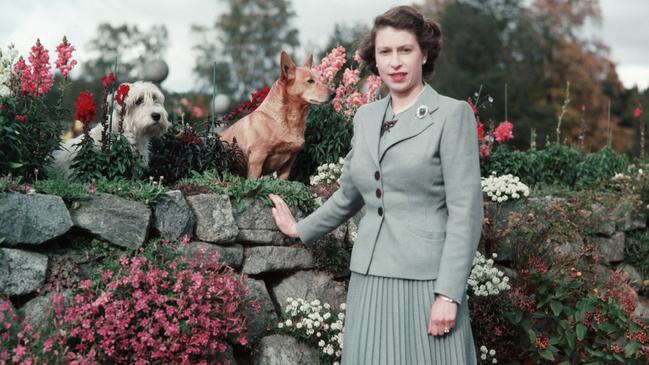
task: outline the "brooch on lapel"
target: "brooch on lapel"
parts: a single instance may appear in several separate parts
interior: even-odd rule
[[[428,113],[428,107],[425,105],[420,105],[417,109],[416,113],[416,117],[420,119],[423,119]]]

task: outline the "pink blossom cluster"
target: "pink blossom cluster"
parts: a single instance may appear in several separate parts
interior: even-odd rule
[[[342,83],[336,89],[336,94],[332,102],[333,107],[337,112],[341,112],[349,117],[353,116],[357,109],[361,106],[367,103],[376,100],[377,95],[382,82],[379,76],[371,75],[365,81],[366,92],[362,93],[358,87],[360,71],[357,69],[353,70],[348,68],[344,71]]]
[[[346,62],[346,51],[344,47],[338,46],[330,51],[322,60],[320,64],[312,67],[321,77],[321,81],[327,84],[336,91],[332,104],[335,111],[350,117],[354,114],[359,107],[367,103],[375,100],[382,82],[379,76],[369,76],[365,81],[365,92],[361,92],[360,87],[362,83],[361,78],[361,69],[364,64],[358,51],[354,52],[353,59],[358,66],[354,68],[352,67],[343,69],[342,76],[337,77]],[[341,81],[336,85],[337,79]]]
[[[173,261],[165,268],[158,267],[143,257],[122,258],[120,263],[125,274],[116,278],[112,271],[104,272],[103,278],[106,289],[102,291],[93,288],[89,282],[82,283],[83,292],[74,298],[75,305],[65,312],[66,322],[74,324],[68,335],[77,343],[69,360],[91,359],[102,362],[143,364],[152,362],[183,364],[207,363],[227,350],[226,339],[246,346],[247,319],[244,313],[244,300],[249,290],[230,268],[216,261],[214,256],[208,257],[200,255],[189,261]],[[258,309],[260,305],[252,303],[253,308]],[[94,353],[95,349],[103,355]]]
[[[29,65],[22,56],[18,60],[13,66],[13,75],[19,82],[21,96],[25,95],[37,97],[45,94],[51,89],[54,83],[54,79],[49,60],[49,51],[37,40],[36,44],[32,46],[30,54],[28,58]],[[58,56],[56,63],[56,68],[60,70],[65,79],[68,77],[69,73],[77,63],[76,59],[71,61],[72,53],[75,49],[64,37],[62,42],[58,45],[56,49]]]
[[[72,52],[75,51],[75,47],[70,44],[65,36],[62,41],[56,48],[58,56],[56,63],[56,68],[59,69],[64,78],[67,79],[69,73],[74,67],[77,63],[77,61],[72,59]]]
[[[36,43],[32,48],[28,58],[31,65],[28,65],[21,56],[18,61],[14,66],[14,73],[20,81],[20,90],[22,95],[40,96],[48,92],[51,88],[53,84],[53,76],[51,72],[51,67],[49,63],[49,52],[43,46],[38,39]]]
[[[142,364],[157,363],[190,364],[227,363],[222,354],[228,349],[227,342],[247,346],[247,307],[260,312],[260,302],[248,299],[248,289],[244,284],[242,276],[235,273],[233,269],[217,261],[218,254],[207,255],[200,253],[188,259],[157,252],[155,261],[140,256],[120,258],[117,272],[105,269],[97,283],[82,281],[76,294],[64,308],[61,296],[54,296],[53,305],[57,327],[55,331],[47,331],[45,337],[24,322],[22,331],[8,334],[13,322],[2,318],[8,316],[15,322],[17,318],[9,306],[0,300],[0,363],[51,363],[44,360],[47,356],[52,363],[87,364],[114,363]],[[4,344],[12,345],[7,350]]]
[[[22,322],[19,322],[19,318],[9,301],[3,301],[0,297],[0,364],[26,364],[49,363],[61,363],[65,339],[61,333],[56,331],[61,328],[62,322],[61,315],[63,310],[61,304],[63,299],[59,296],[53,296],[53,306],[52,310],[59,314],[59,320],[54,320],[53,328],[55,328],[51,336],[44,336],[40,326],[47,320],[47,316],[39,323],[32,324],[28,318],[24,318]]]
[[[344,47],[338,46],[330,51],[322,60],[320,64],[314,66],[312,69],[317,72],[320,76],[320,80],[324,83],[330,85],[333,89],[333,81],[335,77],[340,70],[346,62],[346,51]]]

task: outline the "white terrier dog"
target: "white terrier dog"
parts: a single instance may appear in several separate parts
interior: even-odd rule
[[[151,137],[158,136],[167,131],[171,124],[168,120],[168,112],[163,108],[164,96],[158,87],[149,82],[137,81],[129,85],[129,92],[124,101],[124,107],[123,134],[130,143],[134,151],[141,156],[145,167],[149,164],[149,142]],[[63,174],[67,179],[72,175],[71,165],[78,148],[75,144],[79,144],[85,136],[81,135],[65,142],[59,150],[54,151],[52,167],[56,173]],[[112,133],[118,133],[119,123],[119,116],[122,109],[121,105],[115,101],[112,119]],[[97,147],[101,145],[103,126],[99,124],[88,132]],[[109,95],[109,105],[111,98]]]

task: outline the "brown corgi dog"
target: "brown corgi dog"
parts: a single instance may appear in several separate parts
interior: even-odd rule
[[[299,151],[303,149],[305,141],[304,137],[305,125],[310,105],[318,105],[328,101],[333,97],[333,93],[326,84],[322,83],[315,72],[311,70],[313,58],[310,54],[303,67],[297,67],[286,52],[282,51],[280,59],[280,77],[273,85],[265,99],[256,110],[238,121],[220,133],[221,139],[231,144],[235,142],[241,150],[246,159],[246,175],[248,179],[254,179],[275,172],[280,179],[288,179],[293,164]]]

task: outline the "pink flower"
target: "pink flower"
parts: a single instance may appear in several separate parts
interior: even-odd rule
[[[43,352],[46,353],[51,351],[53,343],[53,340],[49,338],[43,342]]]
[[[354,61],[360,64],[364,61],[363,60],[358,50],[356,50],[353,57]]]
[[[67,79],[69,73],[74,67],[77,63],[77,61],[72,59],[72,52],[75,51],[75,47],[70,44],[64,35],[62,42],[58,45],[56,49],[58,56],[56,63],[56,68],[59,69],[65,79]]]
[[[353,70],[353,69],[348,68],[344,70],[343,79],[343,85],[346,87],[351,87],[357,84],[360,79],[360,71],[357,69]]]
[[[331,84],[334,77],[342,67],[344,65],[346,56],[345,47],[339,46],[333,49],[332,49],[330,53],[323,58],[320,64],[313,67],[313,70],[317,72],[320,76],[322,82],[327,84]]]
[[[370,101],[374,101],[378,95],[379,90],[382,85],[382,81],[380,77],[381,76],[374,75],[370,75],[366,80],[366,84],[368,91],[367,89],[366,95],[368,102]]]
[[[491,149],[490,148],[487,144],[481,144],[480,146],[479,155],[480,153],[480,158],[486,158],[490,156]]]
[[[15,117],[15,121],[19,122],[23,122],[24,123],[28,121],[28,116],[26,115],[16,115]]]
[[[336,112],[340,112],[342,108],[344,93],[345,95],[345,87],[341,84],[336,90],[336,94],[332,102],[333,107]]]
[[[31,74],[27,73],[23,73],[21,79],[21,93],[33,96],[40,96],[48,92],[53,85],[53,76],[50,70],[51,68],[49,61],[49,53],[40,42],[38,39],[37,42],[32,48],[28,58],[31,65]]]
[[[513,135],[512,131],[513,129],[513,125],[512,123],[508,121],[504,121],[498,125],[494,131],[494,135],[497,142],[502,143],[507,141],[513,139]]]
[[[633,114],[634,118],[638,119],[641,118],[642,114],[642,110],[639,106],[635,108]]]

